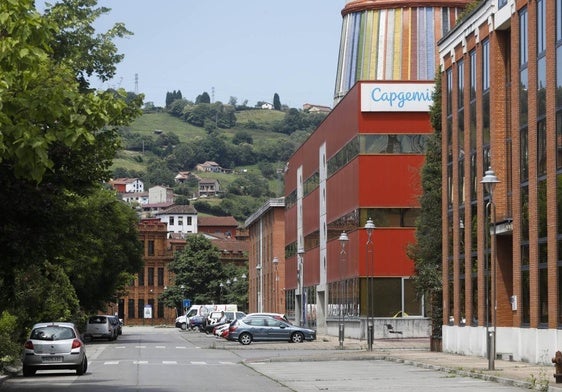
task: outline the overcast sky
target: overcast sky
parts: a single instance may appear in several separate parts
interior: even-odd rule
[[[113,9],[98,21],[98,28],[106,29],[115,22],[124,22],[134,36],[116,42],[125,59],[119,64],[116,78],[106,84],[94,83],[96,88],[121,87],[134,92],[138,83],[138,92],[146,95],[145,101],[151,101],[158,106],[164,106],[167,91],[181,90],[183,97],[192,101],[203,92],[208,92],[214,101],[228,102],[231,96],[237,98],[239,105],[246,100],[251,107],[258,101],[272,102],[274,94],[278,93],[282,104],[300,109],[304,103],[332,106],[342,21],[341,12],[345,5],[346,0],[286,0],[282,1],[234,0],[165,0],[161,1],[135,0],[98,0],[98,4]]]

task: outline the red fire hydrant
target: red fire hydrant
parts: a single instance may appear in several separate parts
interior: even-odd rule
[[[554,376],[556,380],[556,383],[562,383],[562,353],[561,351],[557,351],[554,358],[552,358],[552,361],[555,365],[555,372]]]

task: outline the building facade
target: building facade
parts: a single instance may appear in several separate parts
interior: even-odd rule
[[[512,355],[515,360],[537,363],[549,361],[562,341],[562,260],[562,92],[562,0],[515,1],[495,0],[483,2],[439,43],[442,74],[443,264],[443,287],[444,303],[443,350],[486,357],[490,351],[488,337],[493,330],[495,353]],[[499,180],[492,194],[484,189],[482,181],[486,171],[491,168]]]
[[[285,239],[287,311],[298,323],[316,327],[336,336],[340,318],[345,317],[345,335],[365,339],[367,317],[376,318],[375,337],[385,337],[384,323],[397,316],[405,336],[427,336],[429,323],[425,317],[422,301],[416,298],[410,277],[413,273],[413,262],[407,257],[407,246],[415,241],[415,220],[419,213],[420,169],[424,161],[426,137],[432,133],[428,114],[434,82],[358,82],[315,131],[290,158],[285,176]],[[370,238],[364,227],[369,218],[377,225]],[[344,231],[348,239],[343,249],[339,239]],[[400,102],[390,97],[411,97]]]
[[[137,274],[126,295],[119,299],[118,313],[127,325],[152,325],[173,324],[177,316],[175,308],[166,307],[159,298],[174,281],[172,276],[168,269],[168,264],[173,260],[175,252],[179,251],[185,247],[185,240],[168,240],[168,231],[166,223],[154,218],[141,220],[139,224],[139,234],[143,247],[144,268]],[[150,311],[150,318],[146,312],[148,307]]]
[[[249,312],[265,312],[286,313],[285,300],[285,238],[284,211],[285,203],[284,198],[269,199],[263,206],[246,220],[245,225],[249,233],[248,270],[248,288]]]

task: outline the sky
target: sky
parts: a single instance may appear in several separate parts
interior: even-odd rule
[[[151,101],[157,106],[164,106],[167,91],[181,90],[183,98],[193,101],[203,92],[207,92],[213,101],[228,103],[231,97],[236,97],[238,105],[247,100],[247,105],[253,107],[258,101],[273,102],[274,93],[278,94],[282,105],[298,108],[307,103],[332,107],[342,22],[341,12],[347,0],[292,0],[274,1],[242,0],[162,0],[98,0],[98,4],[112,9],[95,23],[99,31],[106,30],[116,22],[122,22],[135,35],[115,41],[120,53],[126,56],[118,66],[116,78],[103,84],[96,80],[92,84],[97,89],[122,87],[126,90],[145,94],[145,102]]]

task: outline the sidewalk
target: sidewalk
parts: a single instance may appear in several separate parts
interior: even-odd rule
[[[328,356],[324,355],[318,360],[382,359],[430,369],[442,371],[463,376],[473,377],[528,389],[544,391],[562,392],[562,384],[556,384],[554,376],[554,365],[541,365],[497,359],[494,363],[495,370],[488,370],[488,359],[483,357],[477,357],[430,351],[429,338],[404,338],[380,339],[373,341],[373,351],[367,351],[367,342],[346,338],[343,343],[343,350]],[[307,343],[326,349],[339,349],[338,337],[330,336],[319,336],[317,342]]]

